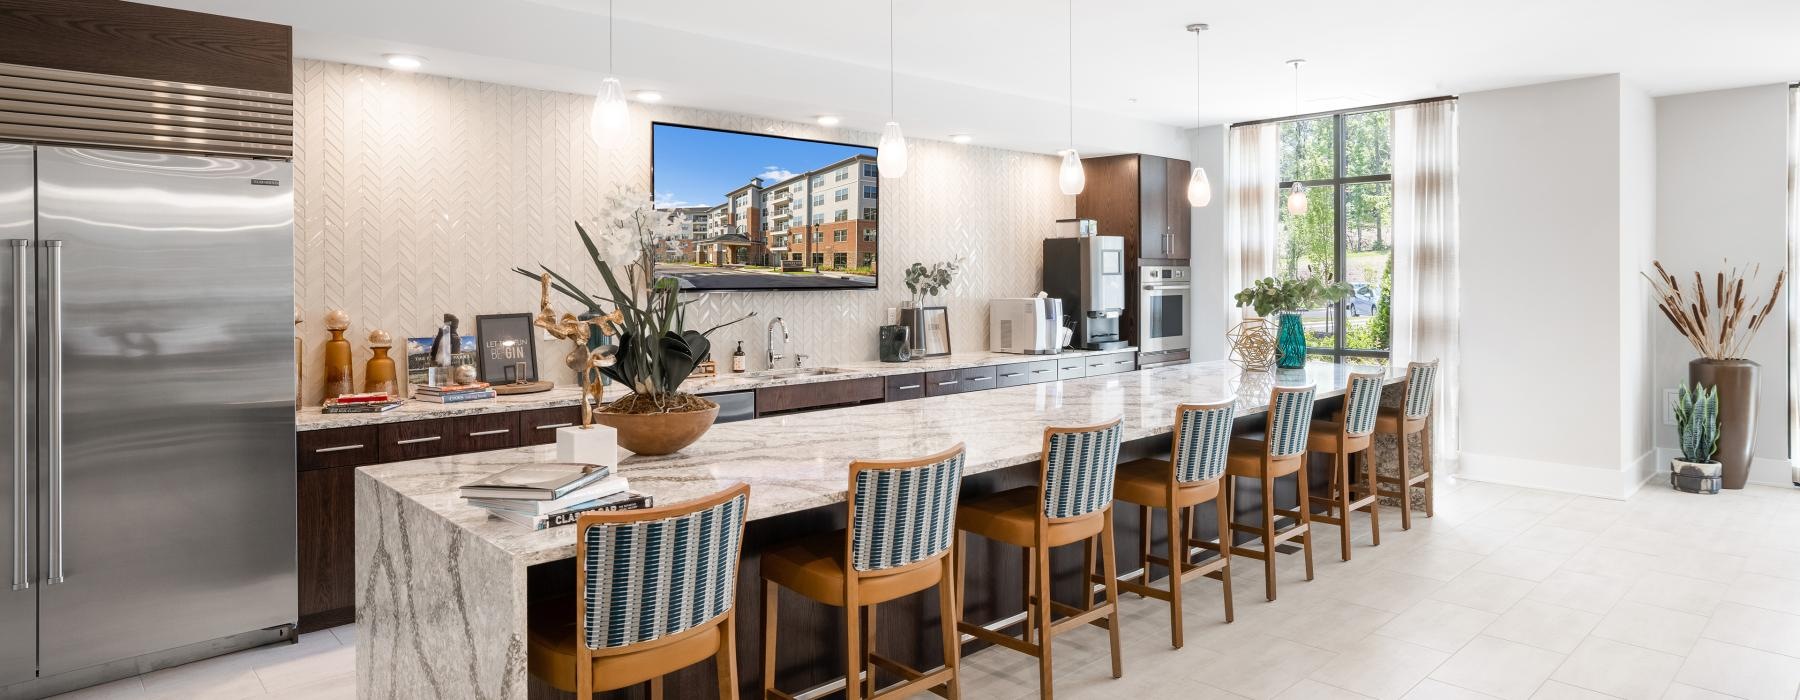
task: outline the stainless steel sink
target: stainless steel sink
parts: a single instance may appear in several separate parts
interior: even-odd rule
[[[839,369],[826,367],[817,367],[815,368],[794,368],[767,370],[753,373],[758,376],[773,378],[808,377],[841,374],[847,371]]]

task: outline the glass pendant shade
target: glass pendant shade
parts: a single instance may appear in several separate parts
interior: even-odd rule
[[[1072,148],[1064,152],[1058,179],[1061,191],[1066,195],[1076,195],[1081,193],[1085,186],[1085,172],[1078,153]]]
[[[1208,205],[1212,197],[1212,192],[1209,179],[1203,167],[1195,167],[1192,172],[1187,190],[1187,196],[1191,207],[1204,207]]]
[[[605,79],[597,94],[595,103],[590,119],[591,137],[603,148],[611,149],[621,147],[626,140],[629,124],[629,105],[620,81],[616,78],[609,77]]]
[[[908,168],[908,156],[907,145],[900,126],[897,122],[890,121],[886,123],[878,144],[877,164],[880,178],[895,179],[903,177]]]
[[[1287,200],[1287,208],[1290,213],[1297,216],[1306,214],[1308,207],[1308,202],[1305,189],[1303,186],[1296,184],[1291,190]]]

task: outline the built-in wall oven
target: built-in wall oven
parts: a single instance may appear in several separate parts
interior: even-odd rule
[[[1138,337],[1140,353],[1140,366],[1147,368],[1187,361],[1190,347],[1191,279],[1188,266],[1158,266],[1146,265],[1141,268],[1139,291]]]

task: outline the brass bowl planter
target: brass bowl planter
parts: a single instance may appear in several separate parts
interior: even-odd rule
[[[706,405],[704,409],[679,412],[657,413],[615,413],[598,410],[592,412],[593,422],[614,428],[617,432],[619,445],[636,454],[652,456],[672,454],[692,444],[705,434],[714,422],[719,411],[717,403],[702,399]]]

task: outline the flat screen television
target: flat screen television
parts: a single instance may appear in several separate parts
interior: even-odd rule
[[[653,122],[652,129],[652,190],[657,209],[677,211],[677,233],[658,247],[658,275],[679,279],[684,292],[858,289],[876,289],[879,272],[878,187],[876,149],[863,146]]]

